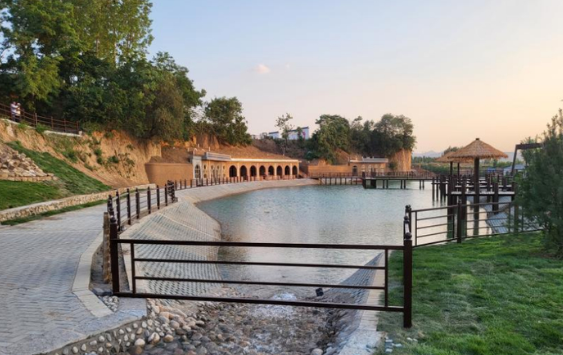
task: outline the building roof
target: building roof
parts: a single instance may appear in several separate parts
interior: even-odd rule
[[[458,158],[481,159],[488,159],[507,158],[508,156],[503,152],[482,141],[478,137],[474,141],[465,147],[458,150],[451,155],[452,158]]]
[[[371,158],[364,157],[363,156],[361,160],[350,160],[350,163],[364,164],[373,163],[388,163],[389,161],[389,159],[385,158],[377,158],[369,157]]]

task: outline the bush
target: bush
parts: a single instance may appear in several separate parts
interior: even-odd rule
[[[101,149],[100,148],[96,148],[94,149],[94,153],[97,157],[101,157],[103,153]]]
[[[114,155],[109,158],[108,159],[108,163],[117,164],[121,161],[120,160],[116,155]]]
[[[75,163],[79,162],[78,161],[78,155],[75,150],[71,150],[66,150],[62,152],[63,156],[64,156],[72,162]]]
[[[29,127],[29,125],[24,122],[20,122],[17,126],[17,129],[24,131],[28,129]]]
[[[36,124],[38,125],[35,128],[37,133],[42,134],[47,130],[48,130],[48,127],[44,125],[40,124]]]
[[[558,257],[563,257],[563,206],[562,201],[563,171],[563,114],[560,110],[558,115],[554,116],[543,136],[543,149],[524,151],[524,157],[528,164],[525,174],[521,180],[518,198],[524,208],[524,212],[530,220],[534,221],[544,228],[544,245],[546,250]]]

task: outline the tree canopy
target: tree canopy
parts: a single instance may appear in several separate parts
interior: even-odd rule
[[[313,135],[309,145],[309,158],[323,158],[335,163],[335,153],[339,150],[350,153],[356,153],[365,156],[390,157],[401,150],[412,150],[416,143],[416,138],[413,134],[414,128],[411,119],[402,115],[397,116],[390,114],[385,114],[378,123],[371,120],[362,122],[364,118],[358,117],[350,121],[340,115],[322,115],[316,122],[320,127]]]
[[[523,207],[528,219],[539,224],[543,229],[546,250],[559,257],[563,257],[563,134],[563,114],[561,110],[552,120],[543,136],[543,147],[539,149],[523,151],[523,155],[528,165],[520,185],[518,199]]]
[[[152,41],[150,13],[153,4],[148,0],[0,0],[2,7],[0,31],[4,40],[0,43],[0,50],[3,55],[0,64],[0,96],[5,101],[16,99],[27,109],[64,119],[82,122],[84,127],[123,129],[140,138],[170,141],[190,138],[198,124],[207,127],[204,122],[217,120],[216,116],[198,119],[195,112],[204,107],[205,90],[197,90],[188,75],[188,69],[176,63],[168,53],[159,53],[152,59],[147,58],[148,47]],[[211,125],[226,142],[249,142],[241,138],[247,133],[240,102],[234,98],[229,101],[210,102],[206,112],[215,115],[218,104],[222,103],[235,113],[227,127],[219,128],[217,124]]]

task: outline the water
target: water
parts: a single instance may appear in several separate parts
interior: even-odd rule
[[[199,207],[221,223],[224,240],[252,242],[315,243],[335,243],[393,245],[402,244],[402,223],[406,204],[417,208],[424,208],[433,206],[431,189],[418,190],[418,182],[409,183],[407,190],[401,190],[398,183],[390,183],[390,189],[364,189],[360,186],[311,186],[260,190],[201,203]],[[380,251],[315,250],[309,249],[222,248],[219,255],[222,260],[238,261],[343,264],[365,264],[376,256]],[[340,283],[357,270],[353,269],[329,269],[258,266],[230,266],[223,269],[225,279],[317,283]],[[249,286],[259,296],[267,297],[286,292],[288,288]],[[291,287],[291,291],[300,297],[314,296],[314,289]]]

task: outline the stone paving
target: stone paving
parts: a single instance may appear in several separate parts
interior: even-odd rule
[[[0,355],[23,355],[47,352],[85,338],[94,333],[117,327],[143,315],[138,300],[128,300],[132,303],[120,302],[119,312],[101,317],[91,313],[80,298],[73,293],[73,286],[82,255],[99,236],[102,228],[102,214],[106,207],[102,205],[50,217],[14,226],[0,226]],[[178,192],[178,196],[194,202],[262,188],[305,185],[314,183],[306,180],[246,183],[200,188]],[[171,210],[158,218],[169,218],[168,233],[179,229],[193,231],[184,233],[182,237],[204,233],[215,235],[218,224],[190,203],[192,209],[190,213]],[[177,257],[186,257],[185,251],[181,251]],[[147,237],[152,233],[147,226],[145,230]],[[187,217],[193,224],[187,226]]]

